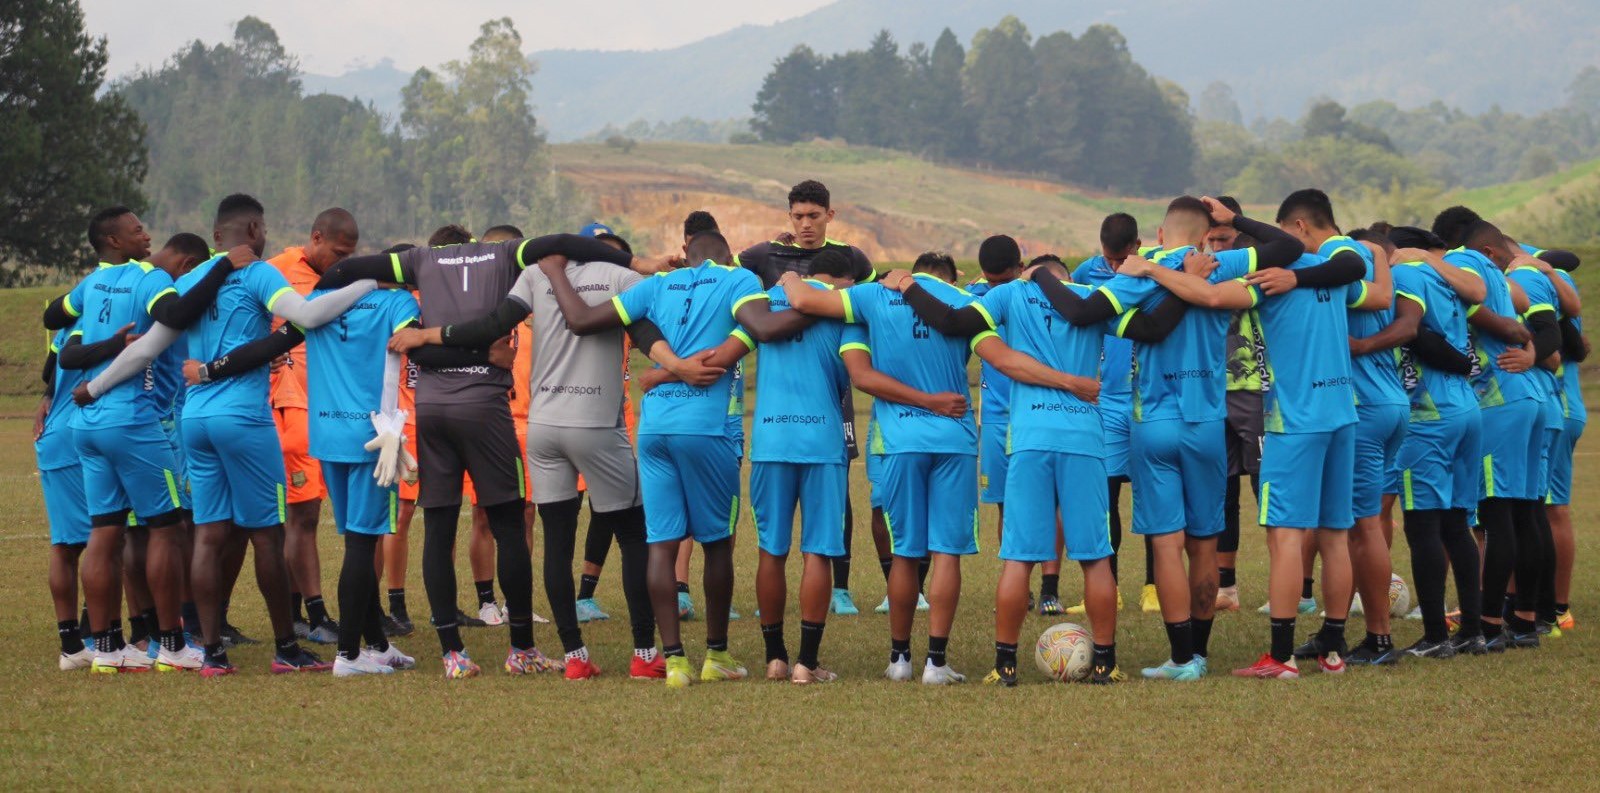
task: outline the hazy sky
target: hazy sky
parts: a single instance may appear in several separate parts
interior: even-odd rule
[[[108,36],[111,76],[159,63],[189,40],[219,41],[228,38],[234,21],[251,14],[268,21],[308,73],[338,74],[354,64],[392,58],[402,70],[437,64],[463,55],[481,23],[494,17],[511,16],[528,49],[658,49],[675,47],[745,24],[766,24],[801,15],[827,4],[829,0],[561,0],[384,0],[270,0],[128,2],[124,0],[81,0],[90,34]]]

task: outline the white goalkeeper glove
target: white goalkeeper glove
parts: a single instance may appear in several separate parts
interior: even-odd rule
[[[406,439],[403,435],[400,448],[399,469],[399,478],[408,485],[415,485],[418,481],[418,462],[406,446]]]
[[[407,413],[402,410],[387,414],[372,412],[370,416],[375,433],[375,437],[364,445],[365,450],[378,452],[379,457],[375,465],[373,476],[376,484],[381,488],[387,488],[393,485],[400,471],[400,457],[403,450],[403,434]]]

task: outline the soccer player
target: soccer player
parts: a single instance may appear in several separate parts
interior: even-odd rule
[[[470,473],[497,545],[497,565],[506,604],[511,645],[504,666],[507,674],[520,675],[557,669],[533,644],[532,571],[523,518],[526,498],[522,464],[506,394],[512,384],[510,371],[488,366],[421,370],[416,393],[420,486],[418,503],[424,511],[423,573],[448,679],[477,676],[479,668],[466,653],[459,633],[456,578],[452,558],[462,497],[463,474]],[[418,287],[425,328],[474,319],[492,311],[510,290],[519,271],[540,258],[557,253],[588,261],[603,261],[655,271],[665,262],[636,259],[596,240],[571,234],[494,243],[468,243],[346,259],[323,276],[321,288],[335,287],[361,277],[374,276]]]
[[[70,394],[83,376],[81,371],[64,369],[59,364],[59,352],[75,329],[71,325],[56,332],[49,345],[42,376],[45,388],[34,430],[36,460],[49,524],[51,547],[48,579],[56,616],[61,647],[58,666],[63,672],[89,668],[95,655],[84,643],[79,622],[79,559],[91,536],[91,523],[84,491],[82,468],[74,446],[74,434],[69,424],[77,408]],[[127,333],[111,337],[118,346],[126,341]]]
[[[1552,530],[1556,564],[1553,580],[1553,595],[1557,628],[1570,631],[1577,626],[1569,605],[1575,546],[1572,519],[1570,511],[1574,449],[1586,426],[1587,413],[1581,389],[1579,365],[1587,359],[1590,349],[1589,342],[1583,334],[1580,303],[1570,305],[1564,295],[1560,305],[1562,336],[1561,364],[1558,372],[1561,383],[1559,399],[1564,418],[1564,428],[1551,462],[1546,510]],[[1567,272],[1562,271],[1555,274],[1576,294],[1576,286]]]
[[[1170,647],[1170,658],[1160,666],[1146,670],[1147,676],[1188,681],[1206,675],[1217,584],[1216,537],[1223,530],[1222,497],[1225,489],[1224,404],[1225,338],[1229,313],[1216,307],[1188,311],[1173,334],[1160,343],[1136,345],[1133,423],[1130,435],[1130,476],[1134,489],[1134,533],[1153,537],[1156,583]],[[1215,200],[1183,196],[1171,202],[1158,233],[1162,269],[1197,266],[1208,257],[1199,250],[1214,222],[1232,225],[1261,245],[1216,253],[1219,266],[1208,276],[1213,283],[1232,280],[1262,267],[1286,267],[1303,252],[1303,245],[1275,227],[1239,216]],[[1061,315],[1076,326],[1094,325],[1133,308],[1152,309],[1168,295],[1160,282],[1119,273],[1085,300],[1044,274],[1034,274]]]
[[[734,424],[742,425],[742,394],[734,371],[723,371],[711,385],[672,384],[654,388],[644,397],[639,436],[639,482],[644,501],[650,547],[648,584],[666,662],[666,684],[672,688],[685,688],[693,681],[679,632],[675,567],[679,542],[689,536],[701,543],[704,554],[708,653],[700,675],[703,682],[744,679],[748,672],[727,651],[727,622],[733,587],[732,538],[738,519],[742,438],[734,434]],[[565,274],[565,262],[551,258],[540,262],[569,328],[581,336],[649,319],[658,325],[669,347],[696,355],[723,343],[739,325],[758,343],[791,336],[810,323],[798,312],[772,312],[758,279],[748,271],[728,264],[734,257],[719,232],[703,232],[686,247],[687,260],[696,264],[644,281],[605,304],[591,306],[580,298]]]
[[[855,284],[874,281],[876,274],[868,257],[857,247],[831,239],[827,229],[837,215],[831,204],[831,193],[825,185],[815,180],[805,180],[793,186],[787,196],[791,231],[784,239],[759,243],[738,254],[734,262],[757,274],[766,290],[772,289],[784,273],[792,272],[804,277],[812,274],[815,258],[825,251],[835,251],[848,259],[848,276]],[[860,613],[849,588],[851,552],[853,536],[853,513],[848,498],[846,502],[843,553],[832,558],[833,588],[829,608],[833,613],[848,616]],[[853,400],[846,394],[846,403],[841,405],[849,461],[859,456],[855,430]]]

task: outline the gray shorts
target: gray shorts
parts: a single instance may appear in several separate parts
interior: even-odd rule
[[[1263,394],[1257,391],[1235,390],[1226,392],[1226,444],[1229,476],[1258,475],[1260,470],[1261,450],[1264,433]]]
[[[532,481],[533,502],[543,504],[568,500],[578,497],[578,476],[582,474],[589,497],[591,510],[597,512],[613,512],[641,504],[636,457],[625,428],[577,428],[530,424],[527,440],[527,458]]]

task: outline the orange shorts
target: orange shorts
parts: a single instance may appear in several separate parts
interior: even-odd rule
[[[399,500],[415,502],[418,496],[419,485],[416,481],[408,482],[401,478],[398,482]],[[415,460],[417,453],[416,428],[414,424],[407,424],[404,431],[405,447]]]
[[[285,407],[272,410],[282,450],[287,486],[285,496],[286,503],[292,504],[324,499],[326,492],[319,461],[309,455],[308,410],[298,407]]]
[[[525,500],[531,498],[531,478],[527,467],[526,434],[518,434],[518,443],[521,450],[521,455],[518,460],[518,467],[523,479],[523,496]],[[477,498],[470,475],[466,473],[463,477],[463,498],[467,502],[477,507]],[[403,490],[401,498],[405,497]],[[413,487],[413,499],[415,490]]]

